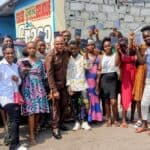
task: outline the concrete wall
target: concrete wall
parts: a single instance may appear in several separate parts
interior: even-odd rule
[[[83,29],[83,36],[86,36],[86,30],[89,25],[91,25],[99,23],[103,23],[105,29],[101,31],[101,35],[102,37],[106,35],[110,32],[110,28],[114,27],[114,21],[119,20],[120,22],[120,30],[126,35],[130,32],[128,31],[134,30],[143,24],[150,24],[150,2],[142,2],[142,0],[138,3],[120,4],[119,7],[116,3],[116,0],[65,0],[65,10],[66,24],[66,28],[70,29],[71,30],[75,28],[79,28]]]

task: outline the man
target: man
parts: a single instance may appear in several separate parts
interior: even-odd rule
[[[71,39],[71,35],[70,31],[66,30],[65,29],[62,33],[63,39],[64,37],[65,47],[65,51],[69,51],[69,42]]]
[[[76,122],[73,128],[74,131],[79,130],[81,126],[81,128],[86,130],[90,130],[91,128],[88,123],[87,121],[88,119],[88,115],[89,103],[87,95],[87,90],[88,86],[86,81],[85,72],[89,65],[88,66],[88,61],[84,56],[80,54],[80,49],[78,49],[78,46],[76,41],[75,40],[71,40],[69,43],[71,52],[72,52],[71,56],[69,60],[67,71],[67,80],[68,92],[71,97],[71,100],[73,104],[74,112],[74,118]],[[80,127],[80,123],[82,123],[81,125]]]
[[[64,117],[64,114],[66,106],[68,96],[67,94],[66,81],[66,77],[67,67],[69,59],[69,54],[66,50],[65,52],[65,42],[63,37],[59,36],[55,38],[54,45],[54,49],[50,52],[46,58],[46,68],[48,77],[49,85],[51,89],[52,101],[52,126],[53,136],[57,139],[61,139],[61,135],[59,129],[61,129],[65,130],[66,128],[62,125]]]

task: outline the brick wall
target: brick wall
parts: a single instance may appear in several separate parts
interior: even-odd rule
[[[66,28],[70,29],[72,33],[74,28],[81,28],[83,31],[82,36],[86,36],[87,35],[86,31],[88,26],[91,25],[99,23],[103,23],[104,25],[104,30],[101,31],[101,37],[106,36],[110,31],[109,27],[110,28],[114,27],[114,21],[119,20],[120,22],[120,30],[124,35],[128,35],[129,31],[134,30],[143,24],[150,24],[150,3],[144,2],[136,3],[121,4],[119,5],[116,4],[116,0],[65,0],[65,10],[66,24]]]

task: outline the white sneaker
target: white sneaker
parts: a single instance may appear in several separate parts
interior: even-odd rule
[[[90,130],[91,128],[91,126],[87,123],[89,122],[83,122],[81,128],[85,130]]]
[[[135,129],[142,127],[142,121],[140,120],[138,120],[136,124],[135,123],[134,128],[137,128]]]
[[[76,122],[72,130],[75,131],[79,130],[80,128],[80,123],[78,122]]]
[[[17,150],[28,150],[27,147],[23,146],[19,146],[21,147],[17,148]]]

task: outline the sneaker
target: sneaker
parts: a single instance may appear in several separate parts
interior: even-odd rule
[[[81,128],[85,130],[90,130],[91,128],[91,126],[87,123],[89,122],[83,122]]]
[[[134,127],[134,128],[138,128],[142,127],[142,121],[140,120],[138,120]]]
[[[17,150],[27,150],[27,147],[26,147],[22,145],[23,146],[18,147]]]
[[[78,122],[76,122],[72,130],[75,131],[79,130],[80,128],[80,123]]]

